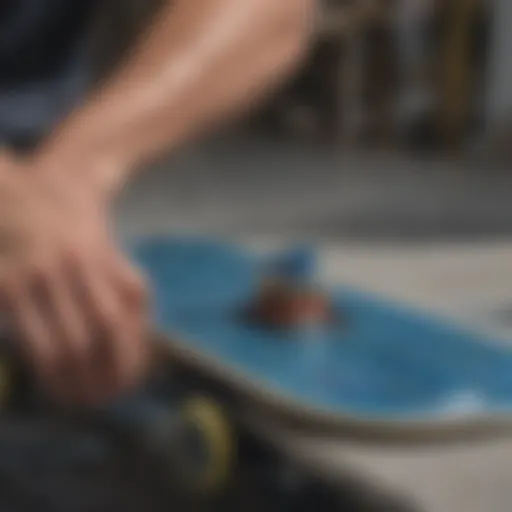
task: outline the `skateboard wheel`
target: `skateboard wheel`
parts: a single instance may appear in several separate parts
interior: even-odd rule
[[[183,432],[179,449],[181,453],[180,460],[183,465],[179,468],[181,474],[186,480],[185,484],[201,492],[213,492],[222,488],[228,481],[234,457],[234,438],[228,421],[224,415],[222,410],[209,400],[201,398],[193,398],[185,401],[182,410]]]

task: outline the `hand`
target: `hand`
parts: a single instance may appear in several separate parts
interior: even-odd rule
[[[140,277],[114,245],[108,231],[106,207],[99,201],[93,189],[75,179],[42,173],[4,156],[0,161],[0,295],[4,309],[21,343],[21,351],[33,368],[42,385],[56,399],[69,403],[94,404],[108,399],[128,386],[133,385],[145,369],[147,350],[144,287]]]

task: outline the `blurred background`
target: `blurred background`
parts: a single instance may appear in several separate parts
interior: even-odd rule
[[[512,175],[508,170],[511,153],[512,72],[510,64],[512,5],[508,0],[324,0],[319,3],[314,42],[309,56],[299,71],[258,110],[224,132],[180,152],[148,174],[133,188],[122,217],[128,229],[141,230],[169,228],[242,234],[293,234],[332,238],[464,238],[508,236],[512,218],[508,191]],[[104,16],[102,37],[108,37],[110,52],[101,44],[101,69],[110,69],[115,59],[141,26],[156,3],[131,0],[121,14],[113,1]]]

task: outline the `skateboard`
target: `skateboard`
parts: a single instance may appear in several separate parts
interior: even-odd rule
[[[411,441],[418,442],[502,433],[512,427],[512,353],[500,343],[405,306],[346,287],[327,287],[319,280],[314,252],[303,246],[276,254],[257,255],[234,245],[213,240],[155,237],[138,241],[130,250],[134,260],[144,270],[151,285],[154,301],[154,317],[159,343],[171,358],[207,380],[237,403],[237,407],[259,412],[261,418],[272,418],[298,425],[312,433],[326,433],[370,441]]]
[[[122,453],[136,453],[135,460],[152,460],[158,477],[191,495],[230,497],[239,490],[239,475],[245,475],[252,486],[290,504],[279,510],[304,510],[289,503],[304,503],[303,494],[308,489],[322,489],[326,494],[317,500],[344,502],[337,490],[346,489],[329,470],[293,454],[256,432],[248,417],[289,422],[317,435],[327,432],[355,440],[386,442],[408,440],[417,442],[464,437],[467,433],[493,435],[510,427],[509,405],[512,401],[512,354],[494,343],[407,308],[347,287],[329,288],[319,279],[315,255],[307,246],[273,254],[256,254],[228,243],[198,238],[150,237],[129,246],[130,253],[146,274],[152,290],[156,348],[160,365],[137,392],[95,411],[54,411],[33,388],[28,377],[8,357],[0,368],[0,389],[4,405],[4,419],[14,416],[51,415],[60,423],[69,422],[104,432],[114,445],[120,445]],[[360,510],[381,510],[368,506]]]
[[[76,494],[62,489],[83,489],[94,510],[111,509],[113,503],[122,502],[124,509],[142,510],[135,505],[144,499],[144,510],[160,510],[169,505],[177,509],[228,512],[232,510],[276,510],[293,512],[313,509],[329,511],[353,510],[358,512],[409,511],[415,508],[408,500],[372,485],[353,475],[339,474],[327,466],[307,459],[254,430],[241,417],[239,407],[228,394],[206,380],[215,374],[186,364],[173,349],[173,345],[158,319],[161,303],[155,288],[155,346],[158,357],[154,369],[139,389],[101,408],[70,410],[57,408],[39,393],[29,374],[14,353],[15,341],[4,339],[0,346],[5,348],[0,361],[0,399],[3,409],[0,419],[0,509],[4,495],[24,510],[84,510],[76,501]],[[192,268],[207,280],[208,289],[217,291],[212,295],[203,292],[199,310],[216,314],[217,293],[224,288],[212,282],[211,267],[196,260]],[[168,246],[172,253],[176,250],[184,264],[197,249],[217,266],[216,245],[181,242]],[[185,281],[181,284],[192,293],[179,296],[180,315],[196,311],[198,297]],[[292,275],[310,265],[309,253],[303,253],[284,269],[277,269]],[[155,247],[154,240],[137,244],[132,251],[135,260]],[[250,330],[259,323],[242,306],[237,313]],[[174,277],[186,276],[179,267]],[[142,260],[138,260],[145,270],[149,270]]]

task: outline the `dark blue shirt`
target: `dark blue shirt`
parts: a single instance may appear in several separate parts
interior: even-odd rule
[[[87,86],[91,67],[87,43],[93,15],[99,0],[0,0],[0,143],[14,139],[36,137],[49,128],[76,102]]]

